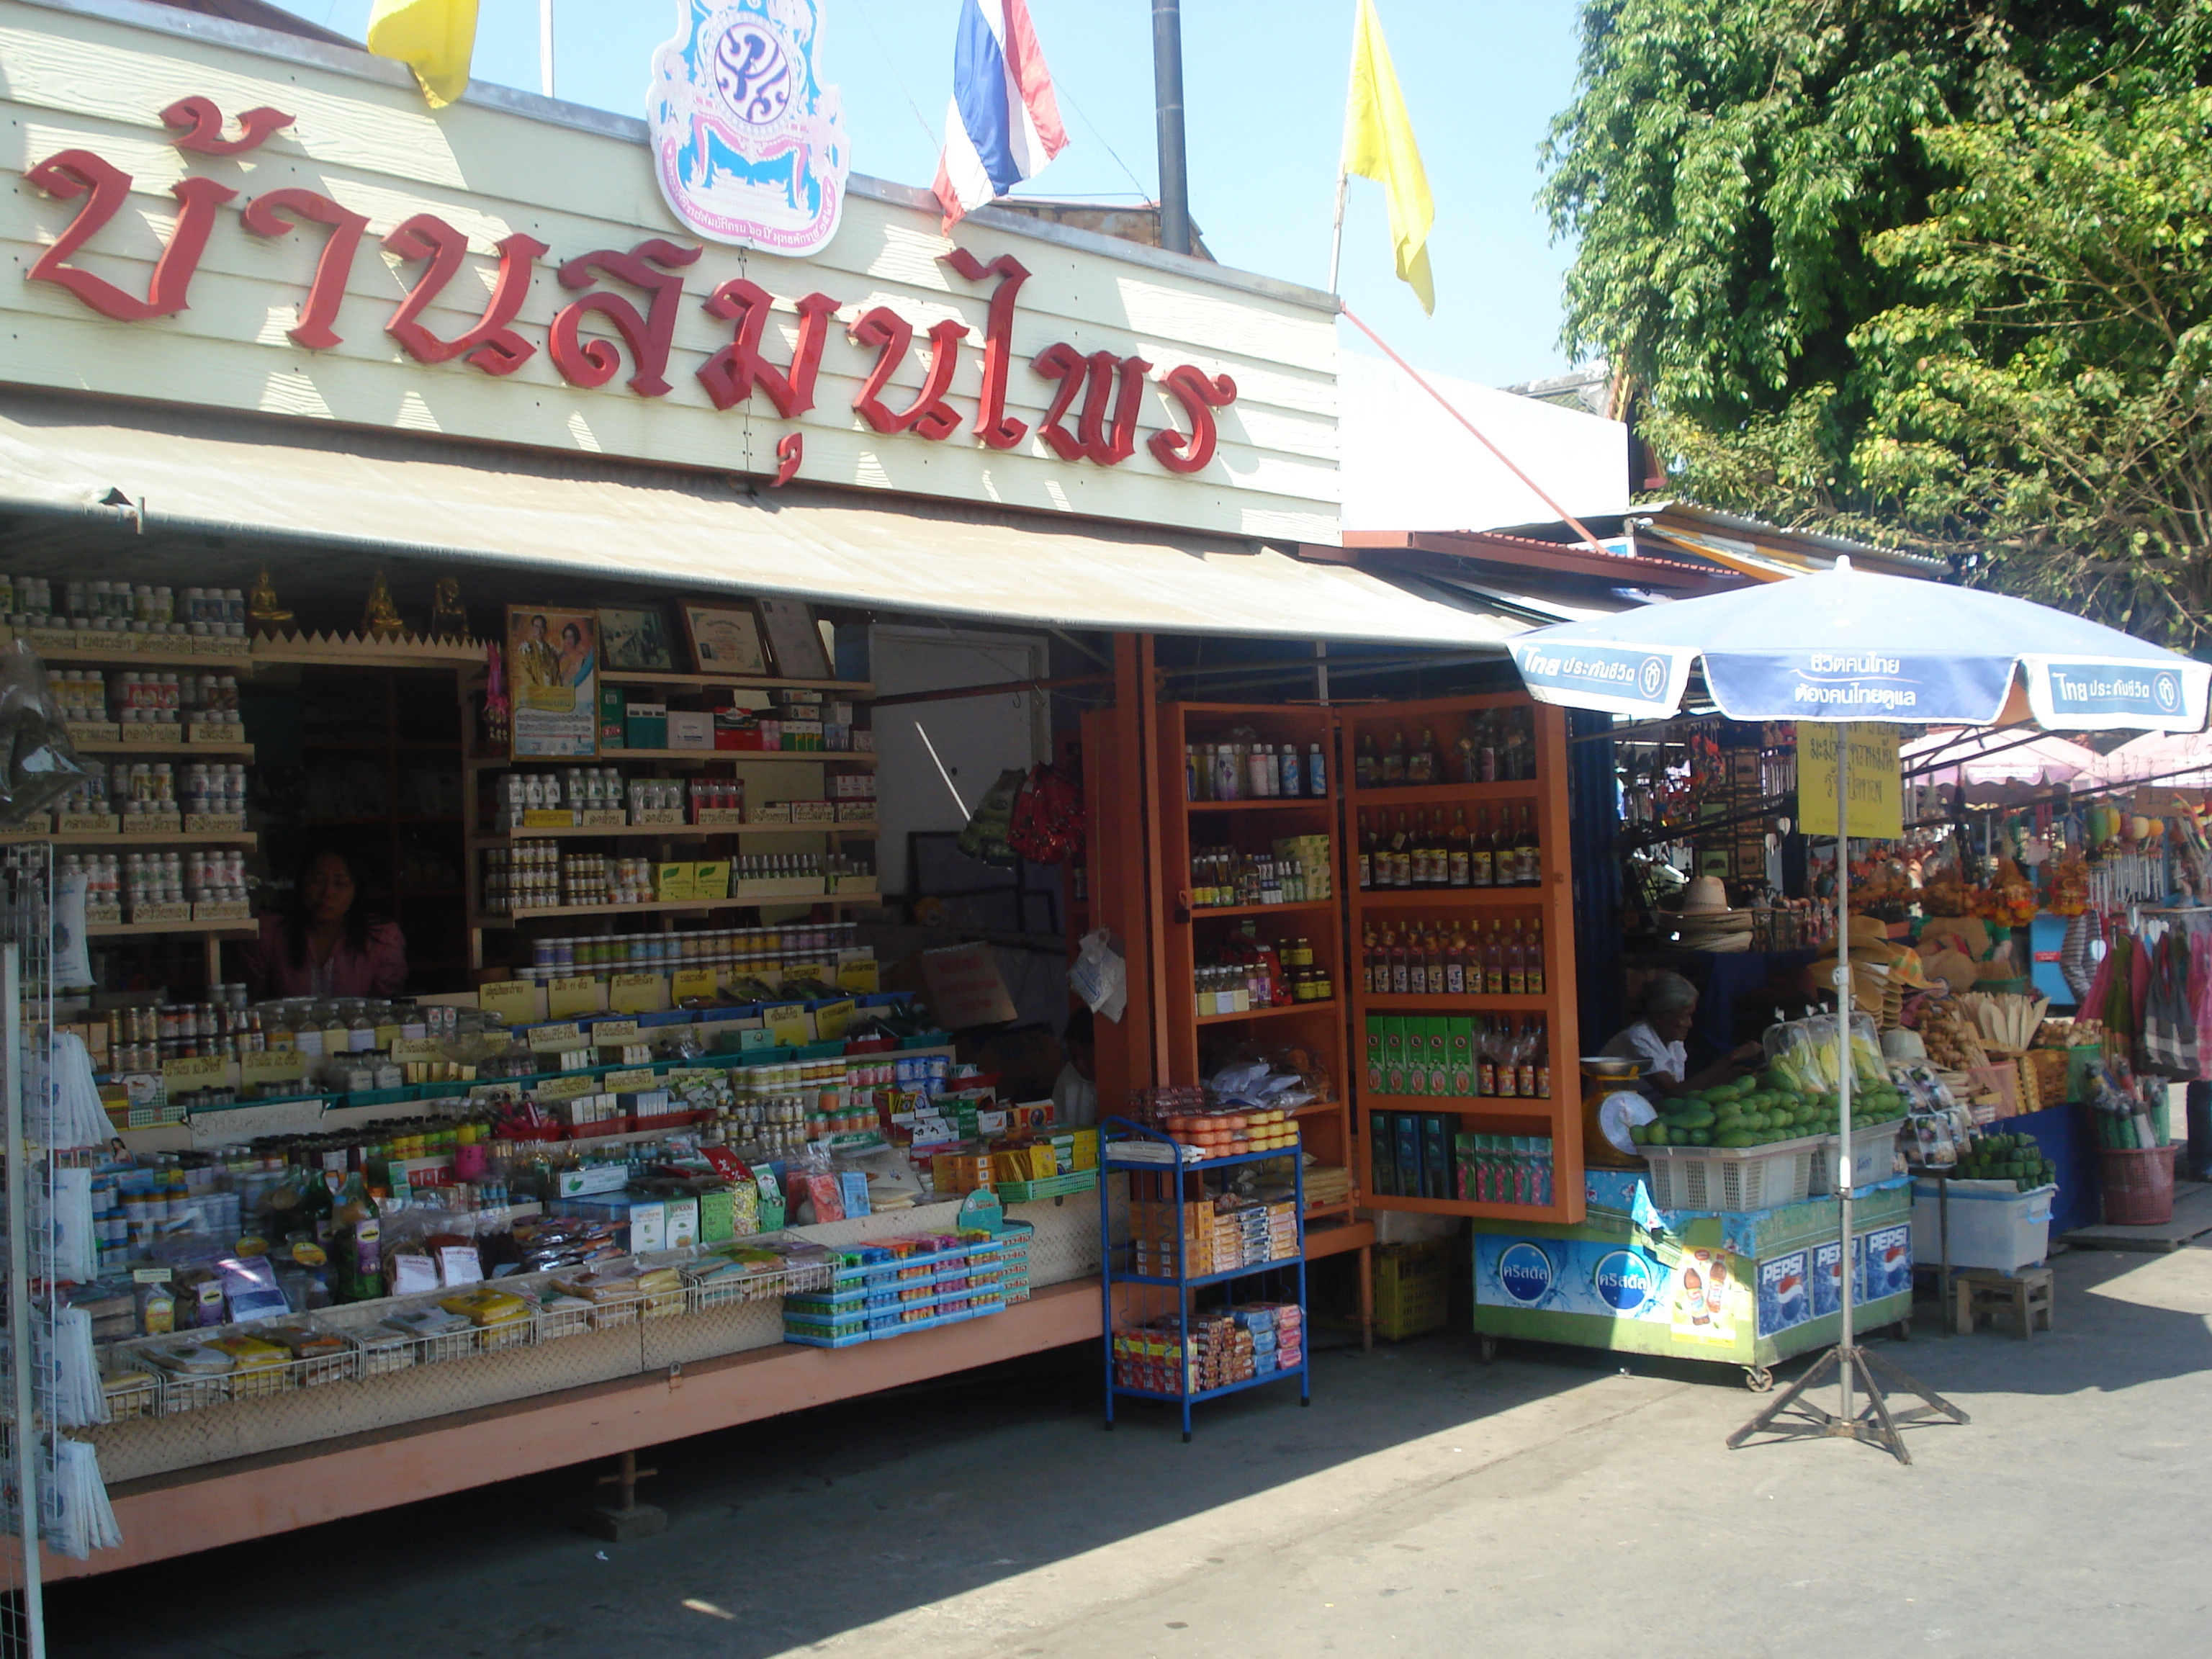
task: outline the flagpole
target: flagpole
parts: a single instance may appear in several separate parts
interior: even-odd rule
[[[554,0],[539,0],[539,66],[542,94],[550,100],[556,95],[556,73],[554,16]]]
[[[1341,249],[1347,191],[1348,175],[1340,165],[1336,185],[1334,223],[1327,291],[1332,295],[1338,294]]]

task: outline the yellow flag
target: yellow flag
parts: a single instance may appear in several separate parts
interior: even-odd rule
[[[1370,0],[1358,0],[1341,167],[1345,173],[1373,179],[1385,186],[1397,275],[1413,288],[1426,313],[1433,313],[1434,290],[1425,244],[1433,220],[1433,204],[1418,147],[1384,38]]]
[[[372,53],[404,62],[412,70],[430,106],[441,108],[460,99],[467,87],[477,21],[477,0],[376,0],[367,29],[365,44]]]

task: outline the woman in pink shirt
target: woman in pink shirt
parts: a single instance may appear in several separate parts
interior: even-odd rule
[[[262,918],[258,938],[244,951],[246,977],[257,997],[272,999],[307,996],[392,997],[404,990],[409,973],[403,933],[394,922],[368,918],[360,902],[368,883],[366,871],[354,854],[330,846],[312,851],[301,866],[285,909]]]

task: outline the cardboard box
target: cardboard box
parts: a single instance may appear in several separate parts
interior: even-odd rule
[[[662,901],[684,900],[698,896],[696,884],[696,865],[690,861],[656,862],[654,866],[656,898]]]
[[[957,1030],[1014,1019],[1017,1012],[1000,972],[993,946],[977,942],[920,952],[920,968],[924,997],[933,1015],[947,1030]]]
[[[665,702],[644,702],[631,701],[626,704],[624,737],[626,748],[652,750],[669,747],[667,728],[668,712]]]
[[[672,750],[712,750],[715,744],[714,715],[704,712],[676,710],[669,712],[666,718],[667,741],[665,746]]]
[[[602,686],[599,694],[599,747],[602,752],[624,748],[627,726],[625,695],[617,686]]]
[[[727,860],[697,861],[693,866],[693,889],[695,896],[706,900],[720,900],[730,897],[731,862]]]

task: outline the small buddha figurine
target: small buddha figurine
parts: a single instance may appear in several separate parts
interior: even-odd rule
[[[295,612],[281,607],[267,568],[264,568],[249,592],[249,618],[257,626],[272,631],[282,624],[294,621]]]
[[[386,573],[380,569],[375,573],[365,607],[362,625],[362,633],[373,638],[394,639],[403,636],[405,629],[391,594]]]
[[[434,586],[433,608],[428,632],[432,638],[466,638],[468,634],[468,618],[460,601],[459,579],[448,576],[438,580]]]

